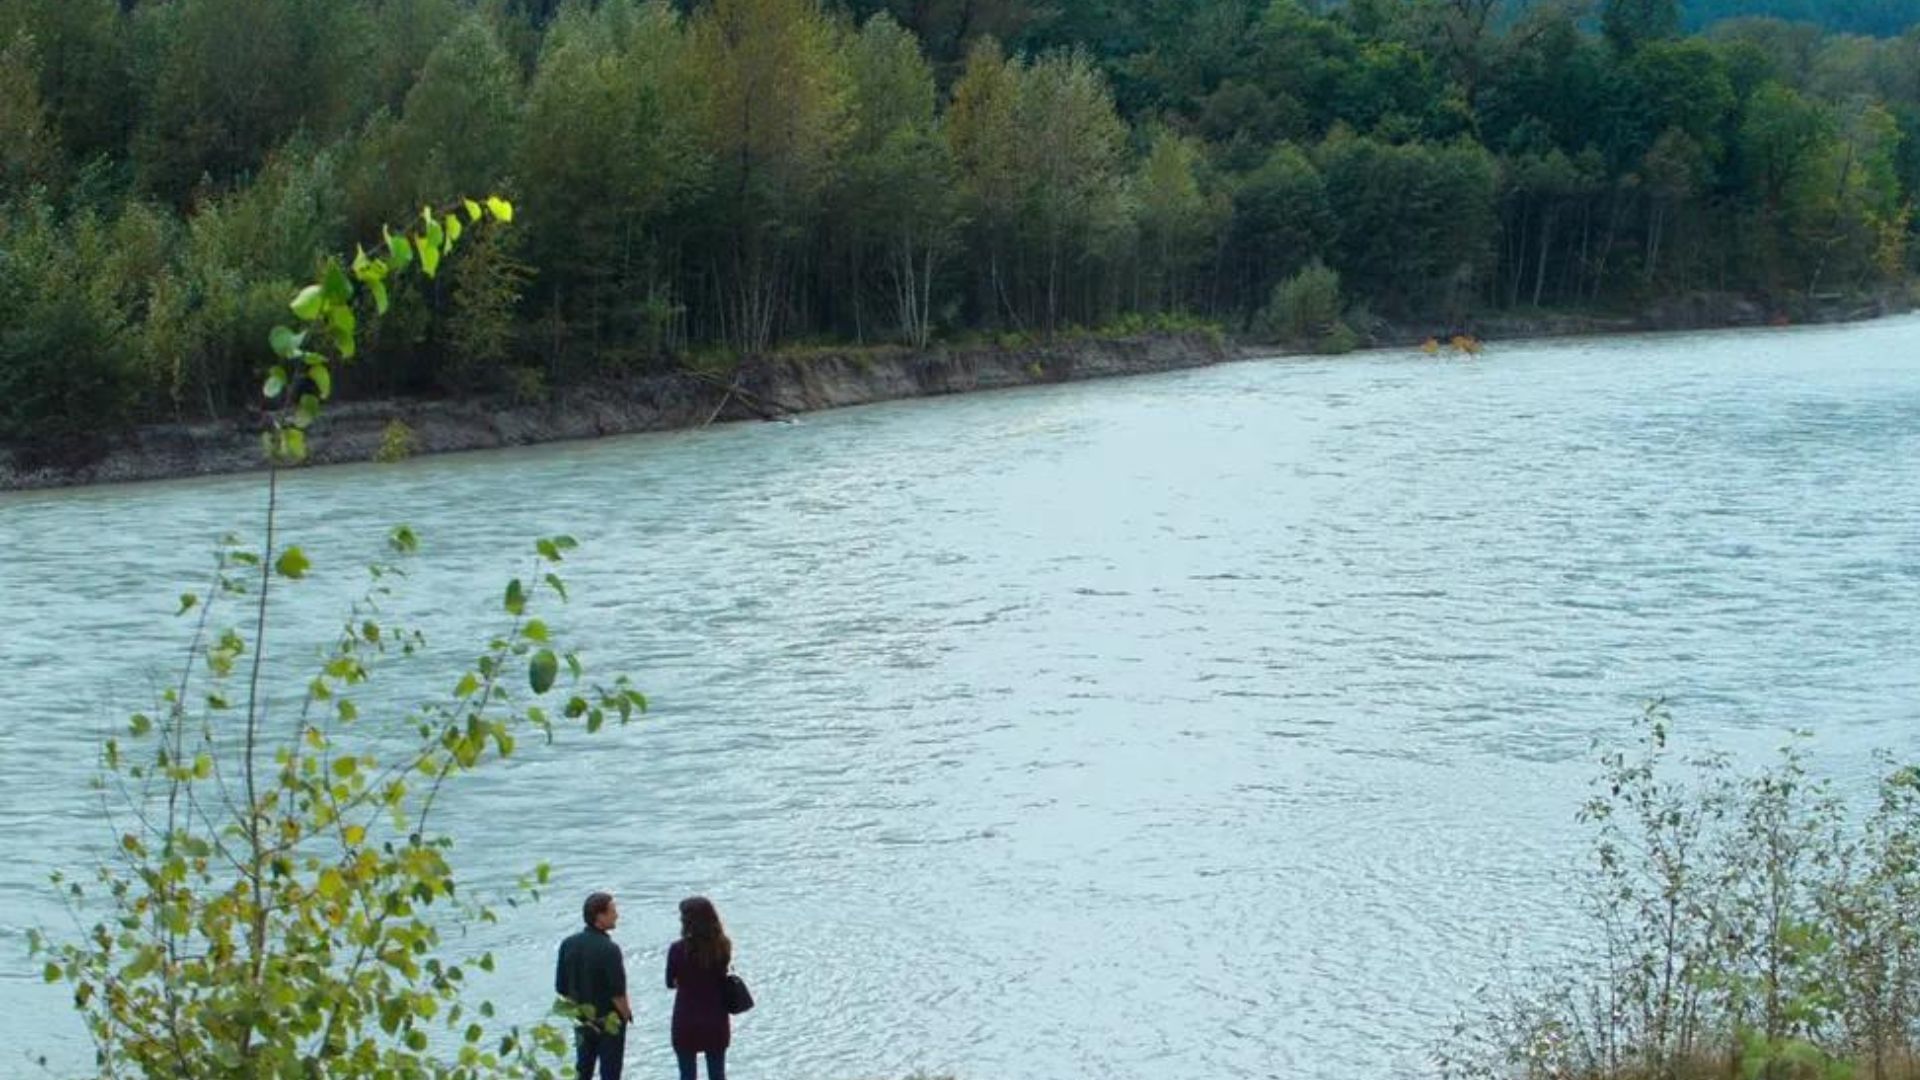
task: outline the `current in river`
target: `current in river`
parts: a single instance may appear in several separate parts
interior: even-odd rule
[[[667,995],[659,971],[682,895],[715,898],[761,1005],[737,1026],[734,1072],[774,1080],[884,1080],[922,1069],[974,1080],[1056,1077],[1415,1077],[1477,989],[1575,941],[1582,802],[1596,744],[1624,741],[1648,699],[1669,699],[1682,741],[1755,758],[1807,727],[1818,768],[1864,787],[1878,747],[1913,759],[1920,737],[1920,319],[1842,327],[1496,345],[1476,360],[1403,353],[1234,363],[1190,372],[863,407],[762,424],[296,473],[285,482],[285,532],[313,558],[317,576],[287,592],[268,673],[294,688],[394,523],[412,525],[424,542],[393,613],[426,629],[431,655],[388,693],[435,691],[498,629],[503,582],[528,570],[533,537],[568,532],[582,543],[565,564],[574,602],[547,615],[597,674],[630,673],[653,701],[645,721],[590,737],[573,730],[465,783],[443,817],[468,885],[499,889],[542,860],[556,868],[544,898],[456,941],[495,950],[503,969],[485,988],[510,1016],[536,1018],[548,1003],[554,947],[593,888],[617,894],[640,1028],[628,1046],[629,1075],[667,1075]],[[0,497],[0,669],[0,1075],[26,1075],[30,1053],[73,1075],[89,1060],[79,1023],[26,960],[25,930],[68,927],[47,872],[85,872],[107,837],[89,781],[100,736],[155,699],[188,640],[174,598],[201,585],[220,534],[259,528],[263,479],[245,476]]]

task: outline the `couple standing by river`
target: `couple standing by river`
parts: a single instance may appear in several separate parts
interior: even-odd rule
[[[708,1080],[725,1080],[725,1059],[731,1036],[731,1014],[752,1006],[742,984],[729,987],[732,946],[714,905],[704,897],[690,897],[680,903],[681,936],[667,949],[665,985],[676,993],[671,1026],[671,1042],[678,1061],[680,1080],[697,1080],[697,1055],[705,1054]],[[617,926],[619,911],[611,894],[595,891],[582,905],[584,928],[563,941],[558,951],[555,992],[570,1004],[579,1017],[575,1030],[577,1080],[593,1080],[597,1064],[599,1080],[620,1080],[627,1032],[634,1016],[628,999],[623,954],[608,934]]]

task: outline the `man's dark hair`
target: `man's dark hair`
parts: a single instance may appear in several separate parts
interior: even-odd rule
[[[599,915],[605,912],[613,903],[613,896],[605,892],[594,892],[587,897],[583,905],[583,918],[587,927],[595,927]]]

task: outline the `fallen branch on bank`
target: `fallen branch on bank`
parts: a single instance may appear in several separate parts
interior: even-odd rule
[[[683,373],[722,392],[719,402],[701,427],[709,426],[716,421],[729,403],[736,400],[760,419],[770,421],[782,420],[798,411],[749,391],[740,383],[740,374],[737,370],[731,380],[723,380],[713,374],[683,367]]]

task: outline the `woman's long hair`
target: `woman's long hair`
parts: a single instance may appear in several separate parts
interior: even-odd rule
[[[679,906],[683,939],[687,958],[694,967],[724,972],[730,967],[732,946],[715,907],[706,897],[695,896],[683,900]]]

